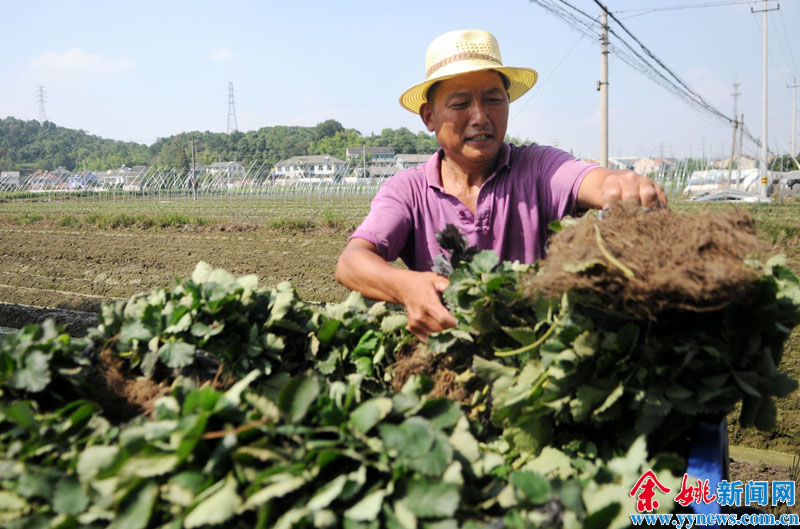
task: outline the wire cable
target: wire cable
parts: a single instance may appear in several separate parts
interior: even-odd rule
[[[711,115],[718,120],[724,121],[728,125],[735,121],[713,106],[669,68],[650,50],[613,14],[609,12],[599,1],[594,1],[610,15],[612,21],[618,25],[622,32],[609,25],[608,31],[622,45],[617,45],[613,42],[609,42],[609,50],[615,55],[635,69],[672,93],[698,112],[698,116]],[[567,0],[529,0],[530,3],[536,4],[560,18],[585,36],[589,36],[594,40],[598,39],[595,32],[599,21]],[[744,134],[748,140],[758,145],[759,141],[744,127]],[[625,35],[634,41],[638,47],[630,43]]]

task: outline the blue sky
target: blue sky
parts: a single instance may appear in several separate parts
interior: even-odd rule
[[[1,0],[3,52],[0,58],[0,115],[34,120],[38,113],[36,85],[45,85],[48,117],[57,124],[109,138],[150,144],[158,138],[190,130],[226,131],[229,81],[233,81],[239,130],[246,131],[274,125],[310,125],[332,118],[366,135],[387,128],[424,129],[419,118],[398,106],[400,92],[424,78],[424,50],[437,35],[453,29],[483,28],[497,35],[505,65],[534,67],[540,74],[539,84],[511,106],[509,134],[547,144],[554,144],[585,157],[599,157],[599,45],[540,7],[525,0],[329,1],[144,1],[134,2]],[[733,81],[740,81],[739,109],[754,136],[761,136],[762,15],[749,12],[761,2],[688,9],[661,10],[647,14],[634,10],[722,3],[718,0],[607,0],[608,6],[636,36],[685,81],[725,114],[733,113]],[[728,155],[732,131],[728,126],[695,111],[612,54],[610,61],[610,156]],[[800,0],[782,0],[779,11],[769,13],[769,145],[784,153],[790,145],[793,77],[800,77]],[[599,15],[599,8],[591,0],[571,0],[589,14]],[[745,146],[745,151],[755,155],[755,146]]]

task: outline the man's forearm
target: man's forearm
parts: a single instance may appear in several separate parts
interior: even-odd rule
[[[404,302],[402,291],[403,275],[409,271],[395,268],[374,252],[366,248],[357,247],[346,249],[341,255],[337,264],[335,275],[336,280],[347,288],[357,291],[368,298],[400,304]]]

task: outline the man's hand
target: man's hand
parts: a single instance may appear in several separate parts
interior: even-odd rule
[[[649,178],[641,176],[632,171],[626,170],[611,170],[603,168],[596,168],[588,173],[584,179],[578,193],[578,206],[584,208],[608,208],[614,201],[636,201],[646,208],[667,207],[667,197],[660,185],[654,182]]]
[[[456,320],[441,303],[440,294],[448,287],[449,279],[433,272],[419,272],[392,267],[378,254],[375,246],[366,240],[353,238],[339,257],[336,270],[336,280],[346,287],[360,292],[366,297],[401,304],[406,306],[409,330],[422,342],[426,342],[428,335],[456,325]]]
[[[449,279],[433,272],[418,272],[408,271],[406,280],[400,290],[400,302],[406,307],[408,320],[408,328],[421,342],[427,342],[427,335],[438,332],[456,326],[456,320],[442,304],[440,298],[441,293],[449,286]]]

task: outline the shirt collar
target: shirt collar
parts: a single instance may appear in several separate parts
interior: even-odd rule
[[[444,155],[443,149],[440,148],[424,165],[424,170],[426,177],[429,186],[439,190],[443,191],[440,169],[440,161]],[[511,149],[508,143],[504,142],[498,154],[498,158],[497,165],[494,172],[490,175],[487,181],[491,180],[501,169],[509,167],[511,159]]]

